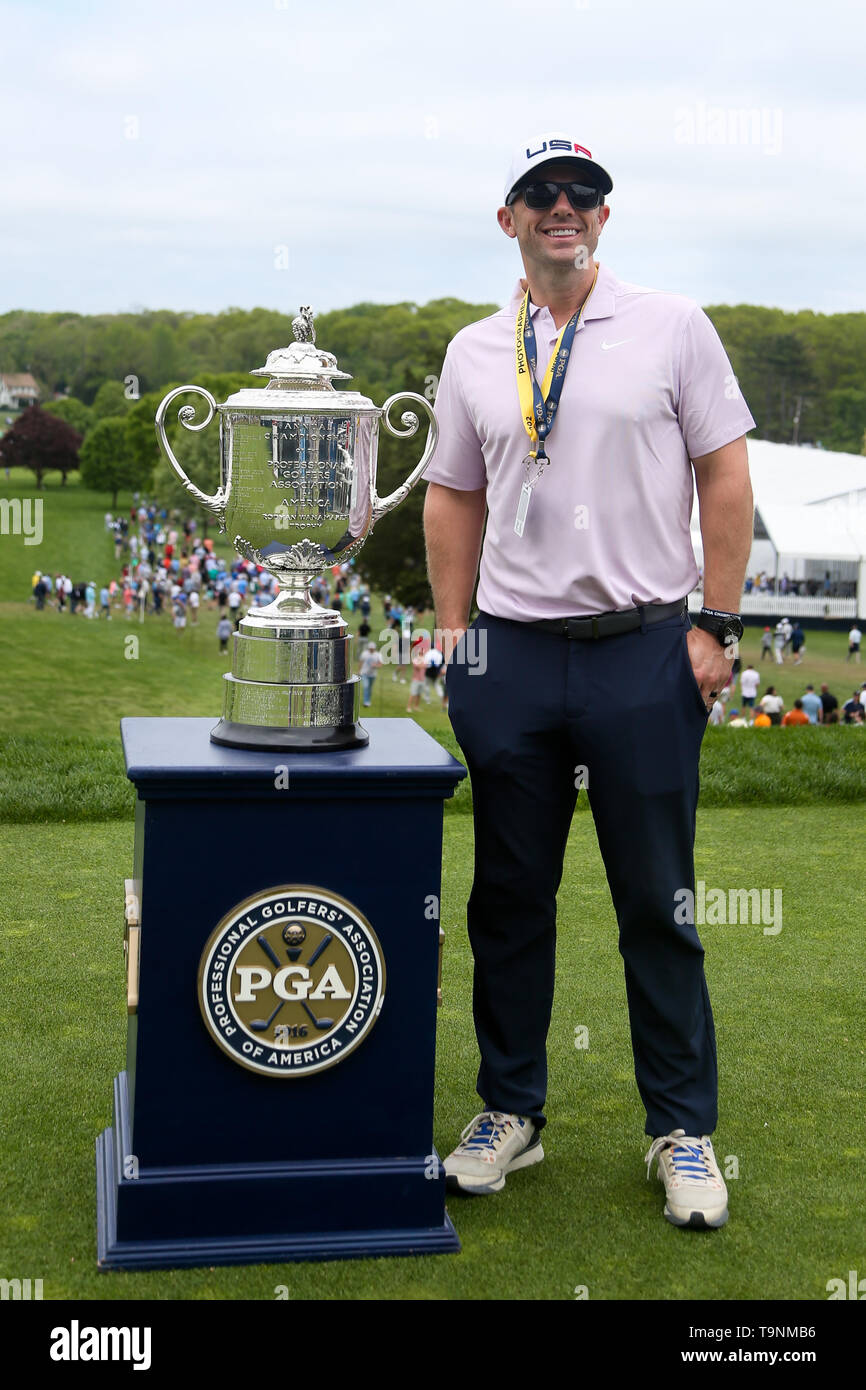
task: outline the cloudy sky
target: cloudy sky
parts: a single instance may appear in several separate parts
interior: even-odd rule
[[[504,302],[519,271],[516,248],[494,221],[512,148],[543,130],[563,128],[591,150],[613,177],[612,212],[597,253],[621,279],[690,295],[703,304],[746,302],[829,312],[866,308],[866,17],[850,0],[723,0],[497,0],[389,0],[362,5],[353,0],[123,0],[1,0],[0,313],[13,308],[107,312],[138,308],[210,311],[261,305],[294,313],[302,301],[321,311],[365,300],[388,302],[455,296],[475,302]]]

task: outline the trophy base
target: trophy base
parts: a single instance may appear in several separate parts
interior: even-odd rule
[[[311,752],[332,751],[365,746],[369,741],[369,735],[359,723],[337,726],[279,728],[234,722],[222,718],[210,733],[211,742],[225,746],[240,748],[292,752]]]

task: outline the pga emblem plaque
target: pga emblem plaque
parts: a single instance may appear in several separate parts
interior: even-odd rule
[[[385,967],[380,944],[368,920],[352,903],[323,888],[294,884],[268,889],[242,901],[223,917],[206,943],[199,965],[198,1000],[204,1022],[215,1043],[235,1062],[258,1073],[279,1078],[302,1078],[340,1063],[366,1039],[381,1010],[385,992]]]

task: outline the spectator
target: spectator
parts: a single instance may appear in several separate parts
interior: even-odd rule
[[[817,724],[821,722],[822,710],[822,699],[815,693],[813,684],[808,684],[804,694],[801,698],[801,703],[802,707],[806,713],[810,723]]]
[[[773,720],[762,709],[756,716],[753,722],[753,727],[758,728],[766,728],[771,727]]]
[[[33,594],[37,611],[44,610],[46,597],[48,590],[42,575],[37,572],[38,576],[33,587]]]
[[[839,703],[837,697],[830,692],[826,683],[821,684],[822,724],[833,724],[838,723],[839,717]]]
[[[864,710],[860,700],[860,693],[859,689],[855,689],[851,699],[846,702],[842,710],[844,724],[863,724]]]
[[[110,605],[110,594],[108,586],[103,584],[100,590],[100,600],[101,614],[105,616],[109,621],[111,620]]]
[[[774,686],[770,686],[760,702],[761,711],[768,716],[772,725],[780,725],[785,702],[778,694]]]
[[[849,632],[848,637],[849,647],[845,662],[849,662],[853,659],[859,664],[860,660],[860,646],[862,634],[855,621]]]
[[[411,663],[412,674],[407,711],[409,713],[417,712],[420,706],[420,698],[425,689],[426,667],[426,653],[423,649],[423,641],[419,636],[413,644]]]
[[[433,685],[435,692],[441,700],[444,690],[441,677],[444,664],[444,658],[442,650],[432,645],[426,655],[426,676],[429,686],[425,690],[425,699],[430,703],[429,683]]]
[[[96,588],[95,582],[91,580],[87,584],[85,588],[85,617],[91,619],[95,617]]]
[[[218,622],[216,630],[216,634],[219,640],[219,653],[226,653],[229,639],[232,634],[232,624],[230,620],[227,616],[223,615]]]
[[[754,666],[750,662],[740,675],[740,682],[742,705],[744,709],[752,709],[755,703],[755,699],[760,683],[760,677]]]
[[[781,721],[783,726],[807,725],[811,722],[803,707],[803,703],[802,699],[798,698],[795,700],[793,709],[786,713]]]
[[[375,681],[378,668],[382,665],[382,658],[374,643],[370,641],[361,655],[359,662],[359,673],[361,678],[363,703],[365,707],[371,707],[373,685]]]

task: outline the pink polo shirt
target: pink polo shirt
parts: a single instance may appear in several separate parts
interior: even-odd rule
[[[487,489],[488,516],[480,566],[477,606],[491,615],[523,621],[603,612],[677,600],[693,590],[698,579],[689,526],[693,497],[693,473],[690,461],[737,439],[755,426],[714,326],[694,300],[618,281],[604,264],[575,335],[561,399],[546,448],[551,461],[534,487],[522,538],[513,531],[529,442],[522,423],[516,381],[514,339],[516,314],[524,293],[518,283],[507,308],[458,332],[446,352],[435,404],[441,439],[424,479],[460,490]],[[558,331],[547,307],[530,307],[537,344],[536,376],[541,383]]]

